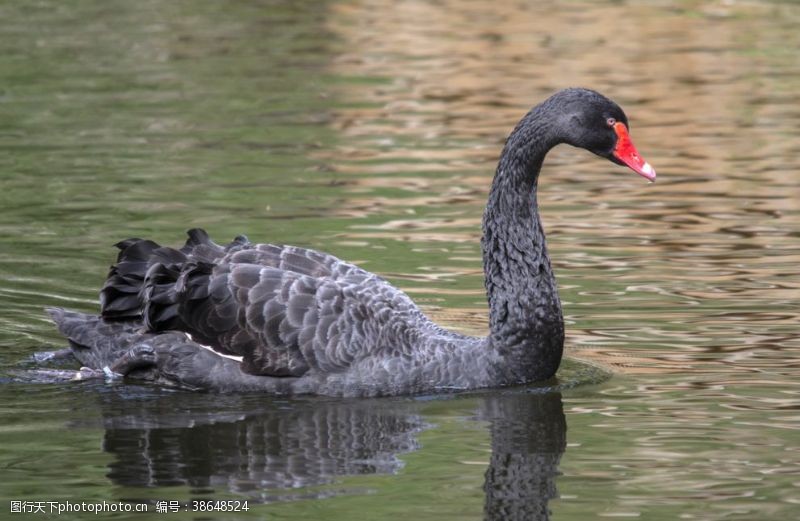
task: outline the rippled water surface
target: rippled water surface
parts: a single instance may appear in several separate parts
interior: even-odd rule
[[[551,152],[541,176],[540,204],[568,323],[566,360],[555,385],[452,396],[360,401],[195,394],[111,383],[33,385],[5,378],[0,388],[0,518],[10,513],[10,500],[125,501],[155,507],[156,500],[247,499],[251,509],[233,517],[281,519],[586,519],[617,517],[651,519],[794,519],[800,515],[800,114],[800,5],[787,2],[490,2],[377,0],[342,2],[4,2],[0,8],[0,357],[3,368],[28,369],[32,353],[63,345],[41,309],[53,305],[92,311],[116,241],[134,235],[178,245],[186,228],[202,225],[222,241],[244,232],[253,240],[295,244],[328,251],[383,275],[415,297],[441,324],[476,334],[487,329],[479,246],[481,211],[503,139],[530,106],[564,86],[583,85],[605,92],[625,107],[638,148],[660,173],[653,186],[621,168],[564,145]],[[230,515],[181,512],[170,517],[230,519]],[[129,513],[115,519],[146,519],[146,514]]]

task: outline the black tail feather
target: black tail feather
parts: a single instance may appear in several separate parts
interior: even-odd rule
[[[247,246],[250,242],[243,236],[238,236],[228,245],[223,247],[212,241],[205,230],[197,228],[187,231],[188,239],[180,251],[195,261],[209,263],[214,263],[234,247]]]
[[[180,329],[178,307],[180,298],[192,300],[206,297],[209,291],[203,285],[217,261],[229,251],[249,247],[250,243],[245,236],[238,236],[229,244],[223,247],[213,242],[204,230],[197,228],[187,231],[188,239],[181,249],[163,247],[153,241],[134,238],[123,240],[115,245],[120,250],[116,264],[111,267],[106,281],[100,293],[101,312],[102,318],[118,320],[144,320],[147,328],[154,330]]]
[[[160,248],[158,244],[151,241],[138,239],[128,239],[115,244],[120,250],[116,264],[111,267],[107,278],[100,292],[100,304],[103,317],[113,319],[138,319],[141,315],[141,303],[139,295],[145,275],[149,267],[149,261],[153,252]]]
[[[180,275],[182,267],[185,263],[185,256],[176,250],[172,251],[184,257],[184,262],[170,263],[155,262],[148,270],[145,276],[141,291],[139,295],[142,303],[142,313],[146,327],[151,330],[172,329],[178,329],[180,323],[178,319],[178,295],[175,287],[175,283]]]

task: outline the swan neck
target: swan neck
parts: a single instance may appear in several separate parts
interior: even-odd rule
[[[502,357],[510,384],[547,379],[555,373],[562,355],[564,332],[561,306],[538,211],[537,192],[539,173],[546,153],[561,141],[555,128],[548,126],[548,119],[539,106],[531,111],[521,122],[508,139],[497,168],[484,214],[482,243],[485,281],[490,313],[490,344]]]

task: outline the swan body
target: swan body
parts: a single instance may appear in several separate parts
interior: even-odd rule
[[[629,139],[627,117],[613,101],[585,88],[562,90],[526,114],[509,137],[499,162],[484,214],[482,247],[491,329],[488,337],[473,337],[446,330],[429,320],[406,294],[374,274],[325,253],[297,247],[251,243],[242,235],[223,247],[213,242],[202,229],[190,230],[187,242],[180,250],[161,246],[149,240],[129,239],[118,243],[119,255],[100,294],[101,317],[55,309],[49,312],[62,333],[69,338],[74,356],[91,368],[111,367],[122,374],[195,389],[252,390],[277,394],[313,394],[351,396],[393,395],[504,386],[545,380],[554,376],[563,354],[564,328],[560,301],[538,213],[536,196],[539,171],[546,153],[555,145],[566,142],[627,166],[653,181],[656,173],[638,154]]]

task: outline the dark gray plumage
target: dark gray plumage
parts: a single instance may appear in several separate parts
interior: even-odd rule
[[[101,292],[102,319],[54,313],[54,320],[75,346],[111,351],[124,344],[127,358],[114,357],[119,368],[147,365],[148,347],[130,353],[132,345],[147,344],[158,360],[178,357],[176,344],[199,359],[182,371],[221,371],[230,364],[205,360],[214,355],[197,344],[209,346],[220,354],[242,356],[241,367],[231,373],[226,368],[227,387],[213,377],[198,387],[235,389],[254,376],[261,379],[261,390],[279,393],[313,393],[331,395],[390,395],[511,385],[548,379],[555,374],[562,356],[564,333],[561,307],[537,209],[536,190],[539,171],[547,151],[561,142],[576,145],[617,162],[615,131],[608,121],[628,122],[620,107],[594,91],[568,88],[531,110],[512,132],[503,151],[484,212],[482,249],[490,314],[490,335],[485,338],[470,337],[446,330],[429,321],[408,296],[379,277],[327,254],[297,247],[250,243],[241,236],[225,247],[213,243],[202,229],[189,230],[189,240],[181,249],[164,248],[149,240],[131,239],[119,243],[120,253]],[[177,380],[203,381],[201,375],[170,375]],[[144,363],[128,363],[143,356]]]

